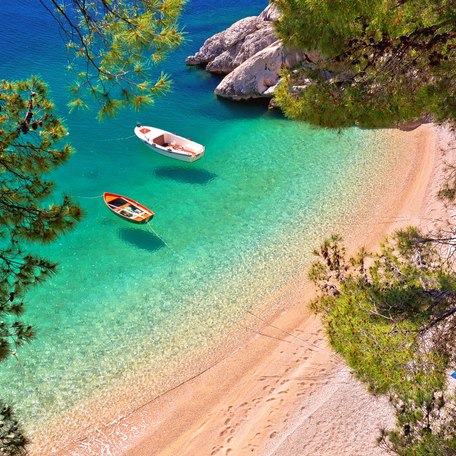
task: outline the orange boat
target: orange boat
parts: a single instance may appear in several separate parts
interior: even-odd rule
[[[114,193],[104,192],[103,197],[106,204],[111,211],[122,218],[134,223],[144,224],[149,222],[154,216],[154,212],[137,202],[124,196]]]

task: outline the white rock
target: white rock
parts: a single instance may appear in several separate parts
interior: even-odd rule
[[[258,29],[248,35],[240,42],[226,50],[209,63],[206,68],[209,71],[217,73],[228,74],[256,53],[264,49],[277,40],[277,39],[274,33],[272,22],[261,21],[258,25]]]
[[[279,83],[281,69],[285,66],[290,67],[294,66],[306,58],[305,53],[296,51],[290,51],[284,48],[283,43],[279,40],[251,57],[225,77],[215,90],[215,93],[219,96],[238,100],[252,98],[271,97],[275,86]]]
[[[258,16],[248,17],[240,20],[227,29],[207,39],[201,48],[195,55],[187,57],[186,62],[189,65],[207,65],[206,69],[212,72],[226,74],[230,72],[253,55],[273,43],[277,39],[274,33],[273,23],[279,16],[279,11],[275,6],[270,5]]]
[[[280,13],[278,9],[275,5],[271,4],[269,4],[265,9],[258,17],[260,19],[265,21],[269,21],[273,22],[278,20],[280,16]]]
[[[258,17],[254,16],[242,19],[234,24],[226,30],[217,34],[206,40],[200,50],[193,56],[187,57],[186,62],[189,65],[194,65],[205,64],[213,60],[221,54],[241,41],[249,34],[257,30]]]
[[[280,73],[283,67],[292,67],[306,59],[306,53],[286,50],[276,36],[273,22],[279,18],[279,10],[273,5],[269,5],[258,17],[248,17],[237,22],[226,30],[215,35],[207,40],[199,51],[193,56],[187,57],[186,63],[190,65],[206,65],[207,70],[215,73],[228,74],[216,88],[215,93],[220,96],[235,99],[243,99],[265,97],[272,97],[280,78]]]

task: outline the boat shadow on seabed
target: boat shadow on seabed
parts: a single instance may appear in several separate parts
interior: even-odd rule
[[[120,239],[132,245],[137,248],[148,251],[156,251],[161,249],[166,246],[165,242],[156,235],[149,231],[146,231],[140,228],[123,228],[119,230],[119,235]]]
[[[171,179],[176,181],[190,184],[207,185],[211,181],[218,177],[217,175],[208,171],[199,169],[179,167],[180,166],[165,166],[155,169],[154,173],[155,177],[163,179]]]

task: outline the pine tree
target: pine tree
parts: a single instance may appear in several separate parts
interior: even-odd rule
[[[54,114],[54,106],[48,98],[46,85],[37,78],[33,77],[28,80],[12,82],[0,81],[0,361],[6,359],[19,346],[33,337],[33,328],[20,319],[24,306],[24,294],[33,286],[41,282],[56,271],[56,264],[36,255],[27,252],[27,244],[32,242],[49,243],[74,226],[81,216],[81,209],[66,195],[60,203],[51,202],[54,184],[43,176],[66,162],[72,154],[71,147],[61,142],[67,133],[61,122]],[[8,420],[0,419],[0,449],[3,454],[21,454],[22,447],[26,440],[19,431],[9,408],[2,405],[8,415]]]
[[[426,236],[414,228],[408,228],[386,239],[377,253],[369,254],[362,249],[354,258],[347,259],[341,237],[335,236],[325,241],[315,253],[319,258],[311,267],[309,277],[318,287],[320,295],[312,304],[313,309],[320,313],[331,346],[342,355],[355,374],[374,393],[387,394],[396,413],[396,428],[382,431],[378,441],[389,452],[400,456],[427,455],[452,456],[456,450],[456,397],[447,384],[447,370],[456,359],[455,343],[456,333],[456,277],[453,258],[448,256],[448,244],[453,245],[453,239]]]
[[[49,243],[74,226],[81,216],[81,210],[66,195],[60,203],[47,203],[52,197],[54,184],[44,178],[44,174],[65,163],[71,155],[72,151],[71,147],[61,142],[67,133],[61,122],[54,114],[53,105],[48,99],[46,85],[35,77],[25,81],[11,82],[1,81],[0,88],[0,279],[0,362],[10,354],[13,347],[21,344],[33,335],[33,330],[15,317],[23,313],[23,298],[26,291],[32,286],[40,282],[55,271],[56,265],[38,256],[27,253],[26,244],[30,242]]]
[[[327,127],[344,127],[354,125],[373,127],[391,126],[401,122],[415,120],[431,114],[438,121],[449,120],[456,123],[456,0],[375,0],[352,2],[341,0],[275,0],[282,14],[277,24],[277,31],[287,46],[319,52],[319,58],[315,57],[302,68],[284,74],[283,85],[277,90],[276,100],[287,116]]]
[[[185,0],[88,0],[82,1],[40,0],[41,4],[55,17],[66,40],[69,59],[69,70],[76,73],[76,82],[71,86],[72,100],[69,104],[70,108],[87,108],[95,98],[98,105],[99,117],[112,116],[122,107],[130,106],[136,109],[153,104],[155,97],[170,90],[171,82],[166,74],[153,75],[154,65],[163,60],[167,54],[181,43],[183,34],[176,23]]]

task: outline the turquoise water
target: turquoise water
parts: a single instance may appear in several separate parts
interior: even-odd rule
[[[129,407],[133,408],[211,363],[217,353],[216,344],[235,345],[232,337],[249,310],[268,315],[268,298],[309,262],[311,248],[342,220],[348,224],[370,183],[374,185],[379,166],[391,158],[369,132],[354,129],[343,133],[321,130],[284,119],[279,113],[267,111],[263,103],[241,104],[218,100],[212,93],[219,79],[197,68],[187,68],[183,58],[195,52],[206,38],[244,16],[258,14],[266,5],[266,1],[219,1],[190,0],[183,18],[189,41],[162,66],[175,80],[174,92],[160,99],[149,112],[122,112],[116,119],[98,123],[93,112],[66,113],[65,56],[55,26],[35,1],[3,0],[1,18],[3,32],[0,65],[3,78],[20,78],[36,72],[48,81],[60,113],[65,117],[70,141],[77,150],[70,163],[56,173],[57,192],[74,194],[87,214],[75,230],[39,252],[60,263],[58,275],[29,294],[25,319],[36,327],[37,339],[19,351],[20,363],[13,359],[2,365],[0,395],[13,403],[32,434],[52,418],[82,407],[82,403],[113,388],[117,394],[132,394]],[[206,156],[194,164],[177,162],[153,153],[132,135],[136,121],[176,132],[206,145]],[[134,197],[157,213],[150,228],[126,223],[109,212],[99,197],[106,190]],[[131,379],[137,391],[126,392],[119,386],[124,378]]]

